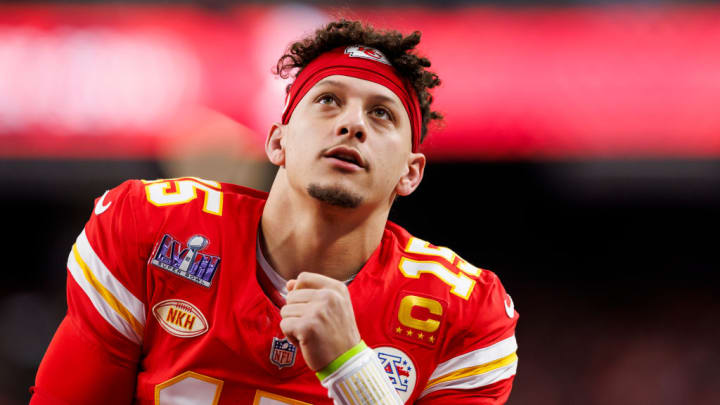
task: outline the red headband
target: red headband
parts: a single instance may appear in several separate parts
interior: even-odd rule
[[[410,120],[412,139],[412,151],[417,152],[420,142],[422,123],[422,117],[418,98],[415,91],[409,83],[401,78],[384,55],[373,47],[357,46],[339,47],[320,55],[308,64],[300,73],[295,80],[288,95],[282,117],[282,123],[287,125],[296,106],[308,91],[320,80],[330,75],[344,75],[374,82],[386,87],[395,93],[402,102]]]

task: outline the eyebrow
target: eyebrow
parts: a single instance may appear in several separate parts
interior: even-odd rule
[[[382,103],[387,103],[392,104],[400,108],[404,108],[403,104],[390,97],[384,95],[378,94],[372,94],[371,98],[378,101]],[[339,87],[346,90],[349,86],[342,82],[337,81],[330,79],[324,79],[317,83],[317,85],[327,85]]]
[[[347,88],[348,86],[344,83],[337,81],[329,79],[324,79],[317,83],[319,85],[324,85],[326,84],[340,87],[344,88]]]

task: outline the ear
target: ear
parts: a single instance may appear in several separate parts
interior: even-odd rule
[[[283,138],[285,131],[285,126],[279,123],[273,123],[273,124],[266,139],[265,151],[271,163],[281,167],[285,165],[285,152]]]
[[[424,154],[420,153],[411,153],[408,158],[407,172],[401,177],[396,187],[397,194],[401,196],[406,196],[412,193],[419,185],[423,177],[425,165],[426,165],[426,158]]]

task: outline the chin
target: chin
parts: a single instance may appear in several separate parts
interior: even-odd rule
[[[313,183],[307,186],[307,191],[310,196],[326,204],[342,208],[356,208],[362,204],[364,200],[363,196],[353,192],[345,187],[338,185],[322,185]]]

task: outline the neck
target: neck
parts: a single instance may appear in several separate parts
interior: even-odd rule
[[[305,194],[277,186],[276,182],[271,190],[262,215],[261,224],[261,246],[266,258],[275,270],[286,279],[294,279],[303,271],[318,273],[342,281],[349,279],[362,268],[381,241],[389,210],[369,210],[362,207],[352,209],[335,207],[316,200]]]

